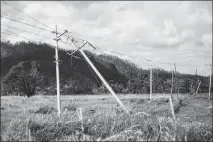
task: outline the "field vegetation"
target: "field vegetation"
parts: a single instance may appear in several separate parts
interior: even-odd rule
[[[133,112],[130,114],[126,114],[117,104],[113,97],[109,94],[105,95],[61,96],[62,113],[60,119],[57,117],[56,100],[56,96],[47,96],[39,95],[28,98],[21,96],[1,96],[1,140],[6,141],[24,141],[29,140],[29,134],[31,140],[42,141],[81,141],[85,140],[96,141],[112,141],[116,140],[125,141],[202,141],[212,141],[213,134],[212,131],[212,111],[211,107],[212,100],[208,100],[208,96],[205,94],[199,94],[199,96],[194,96],[183,94],[179,96],[179,102],[175,96],[173,100],[177,124],[176,126],[169,105],[169,101],[165,98],[166,94],[155,94],[152,101],[149,100],[149,95],[130,95],[119,95],[119,97],[127,108]],[[75,111],[81,107],[83,111],[83,121],[79,121],[79,117]]]
[[[149,80],[150,76],[149,70],[141,68],[127,60],[121,59],[115,56],[94,54],[88,51],[84,51],[103,76],[131,113],[124,112],[112,96],[108,92],[91,68],[87,64],[79,52],[75,52],[78,58],[73,59],[71,64],[70,57],[67,53],[72,51],[59,50],[60,66],[61,112],[61,117],[57,116],[56,100],[55,59],[54,60],[55,51],[54,47],[50,45],[42,43],[38,44],[31,42],[18,42],[13,44],[8,41],[1,41],[1,66],[2,64],[1,76],[1,140],[6,141],[86,141],[114,141],[114,140],[127,141],[212,141],[213,134],[212,129],[212,102],[205,93],[209,90],[209,78],[206,76],[183,74],[177,71],[174,75],[173,88],[173,102],[176,119],[173,118],[168,98],[172,84],[171,80],[172,76],[172,71],[168,71],[158,68],[153,68],[152,81],[152,93],[154,93],[153,100],[149,100],[150,84]],[[200,79],[201,83],[197,95],[195,93]],[[82,116],[78,112],[82,110]]]

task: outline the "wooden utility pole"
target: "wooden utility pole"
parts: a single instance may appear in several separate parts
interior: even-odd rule
[[[57,102],[58,116],[60,117],[61,108],[60,101],[60,80],[59,77],[60,79],[59,74],[59,66],[58,51],[58,41],[59,41],[58,37],[57,33],[58,35],[57,30],[57,24],[56,26],[56,40],[55,38],[56,42],[55,54],[56,66],[56,77],[57,91]]]
[[[172,98],[173,88],[173,78],[174,70],[172,70],[172,76],[171,89],[171,96]]]
[[[56,31],[54,32],[52,32],[56,34],[56,38],[54,39],[56,42],[55,54],[55,58],[56,62],[55,60],[56,64],[56,78],[57,92],[57,104],[58,116],[60,117],[61,110],[60,95],[60,84],[59,69],[59,65],[58,50],[58,42],[60,39],[58,38],[67,32],[66,30],[63,34],[62,34],[58,36],[59,32],[58,34],[57,28],[57,24],[56,27]]]
[[[175,88],[177,89],[173,89],[177,91],[177,96],[178,94],[178,92],[177,87],[178,89],[177,84],[176,71],[176,63],[174,61],[174,76],[173,80],[175,81]]]
[[[212,70],[212,65],[210,65],[211,69],[210,73],[209,86],[209,101],[211,98],[211,82]]]
[[[157,70],[157,86],[158,84],[158,68]]]
[[[176,63],[174,61],[174,64],[175,74],[176,76]]]
[[[150,55],[150,102],[152,98],[152,64],[151,59],[152,61],[151,57]]]
[[[156,83],[157,82],[156,86],[156,90],[158,93],[158,84],[159,86],[158,81],[158,69],[156,70],[157,72],[157,77],[156,81],[157,79]]]
[[[72,55],[71,57],[71,68],[72,66]]]

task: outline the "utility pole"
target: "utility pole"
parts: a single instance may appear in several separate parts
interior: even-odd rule
[[[199,79],[199,83],[196,91],[196,96],[197,94],[197,93],[199,89],[200,83],[201,85],[201,81]]]
[[[60,94],[60,84],[59,69],[59,65],[58,50],[58,42],[60,39],[58,38],[67,32],[66,30],[63,34],[62,33],[59,37],[58,34],[59,34],[57,30],[57,24],[56,27],[56,31],[54,32],[52,32],[56,34],[56,38],[54,39],[56,42],[55,54],[55,58],[56,62],[55,60],[56,64],[56,77],[57,91],[57,105],[58,115],[60,118],[61,109]]]
[[[71,57],[71,68],[72,66],[72,55]]]
[[[152,61],[151,57],[150,55],[150,102],[152,98],[152,64],[151,59]]]
[[[158,68],[157,71],[157,82],[156,89],[158,92]]]
[[[212,70],[212,65],[210,65],[211,69],[210,73],[210,77],[209,81],[210,79],[209,86],[209,101],[211,98],[211,82]]]
[[[175,83],[175,89],[173,90],[176,90],[178,94],[177,88],[177,84],[176,71],[176,63],[174,61],[174,78],[173,79]]]
[[[80,48],[78,47],[77,46],[74,41],[73,42],[80,52],[85,59],[91,67],[95,72],[100,79],[106,87],[110,92],[112,95],[116,100],[119,104],[124,110],[125,111],[128,113],[129,113],[129,110],[128,110],[117,96],[110,86],[109,85],[104,78],[99,72],[96,68],[91,61],[83,51],[81,48],[87,43],[87,42],[81,47]]]
[[[173,88],[173,78],[174,70],[172,70],[172,76],[171,89],[171,96],[172,98]]]

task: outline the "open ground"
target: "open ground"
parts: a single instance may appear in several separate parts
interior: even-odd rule
[[[200,94],[196,96],[191,96],[187,94],[183,94],[179,95],[179,100],[183,100],[179,104],[175,95],[174,100],[173,100],[177,122],[177,126],[175,126],[168,100],[164,98],[169,94],[154,94],[152,102],[148,100],[149,96],[144,94],[138,95],[119,95],[119,97],[127,108],[132,111],[132,114],[126,114],[117,104],[114,98],[109,94],[107,95],[81,95],[75,96],[71,95],[61,96],[61,104],[62,112],[60,120],[57,116],[56,103],[56,96],[44,96],[40,95],[29,98],[18,96],[1,96],[1,140],[17,140],[22,141],[27,140],[26,128],[29,127],[31,134],[32,140],[46,141],[87,140],[140,140],[157,141],[173,140],[186,141],[191,140],[196,141],[212,141],[212,107],[211,109],[212,100],[208,100],[208,96],[205,94]],[[81,107],[83,111],[83,127],[81,130],[81,123],[76,113],[76,109]]]

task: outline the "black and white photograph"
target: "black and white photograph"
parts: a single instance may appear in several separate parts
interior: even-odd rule
[[[212,1],[1,1],[1,108],[1,130],[0,141],[126,141],[161,141],[196,141],[200,142],[213,140],[212,117],[213,119],[212,102],[213,98],[212,93],[213,89],[212,80],[213,71],[212,64]]]

